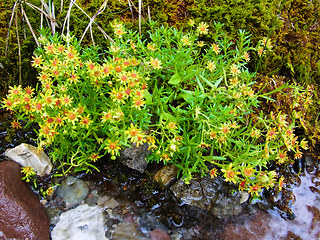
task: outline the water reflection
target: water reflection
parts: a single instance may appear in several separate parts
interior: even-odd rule
[[[292,239],[299,240],[316,240],[320,239],[320,196],[319,192],[320,182],[318,164],[312,167],[307,167],[306,171],[299,176],[300,182],[297,186],[292,186],[292,192],[294,196],[294,200],[292,204],[292,211],[295,217],[291,220],[286,219],[281,217],[278,210],[274,209],[271,209],[267,211],[258,210],[254,217],[250,220],[245,221],[240,224],[227,224],[224,229],[221,239],[235,239],[239,240],[246,239],[256,239],[271,240],[275,239],[286,240]]]

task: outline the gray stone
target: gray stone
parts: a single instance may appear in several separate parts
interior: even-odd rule
[[[51,236],[53,240],[106,240],[105,236],[104,225],[104,218],[102,212],[102,208],[95,206],[88,206],[86,203],[85,205],[81,205],[74,209],[68,211],[61,214],[59,221],[52,231]]]
[[[67,203],[68,204],[73,205],[80,204],[86,197],[89,191],[88,186],[85,182],[80,179],[75,179],[74,177],[70,176],[69,176],[61,182],[61,186],[57,187],[56,194],[63,199],[63,201]]]
[[[194,179],[190,181],[190,184],[186,184],[180,179],[170,188],[177,198],[181,200],[184,203],[210,212],[214,215],[219,218],[226,218],[230,216],[237,215],[241,212],[242,208],[241,203],[241,195],[237,192],[234,194],[230,193],[233,188],[230,184],[225,182],[222,178],[218,177],[211,179],[209,175],[202,178],[195,180]]]
[[[146,143],[142,145],[139,145],[139,147],[136,146],[136,144],[131,144],[132,147],[124,148],[122,151],[121,149],[119,159],[122,164],[123,164],[142,173],[144,172],[147,166],[146,158],[148,153],[151,151],[147,149],[150,147],[148,146],[150,145]]]
[[[39,152],[36,147],[33,146],[29,144],[28,144],[23,143],[18,146],[12,149],[7,149],[5,152],[5,156],[9,159],[14,161],[18,163],[22,166],[24,167],[29,166],[33,168],[36,172],[38,175],[42,176],[47,175],[51,172],[52,166],[52,164],[49,158],[44,152],[44,151]]]

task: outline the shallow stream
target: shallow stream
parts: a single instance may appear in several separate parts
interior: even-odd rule
[[[152,180],[152,176],[159,167],[155,165],[149,166],[146,174],[140,174],[114,161],[107,159],[101,159],[98,164],[100,171],[91,175],[79,174],[73,177],[83,180],[87,184],[89,191],[83,202],[94,204],[98,201],[99,197],[107,196],[115,200],[117,204],[109,212],[109,216],[106,222],[106,236],[110,239],[126,239],[126,237],[112,238],[117,231],[127,232],[129,236],[137,236],[131,239],[151,239],[150,232],[156,229],[160,229],[167,233],[173,239],[189,240],[194,239],[220,239],[233,240],[250,239],[309,240],[320,240],[320,175],[319,162],[311,161],[308,156],[306,167],[300,168],[301,173],[298,177],[293,167],[289,166],[286,171],[287,190],[277,194],[270,192],[265,194],[263,200],[252,203],[246,202],[242,204],[243,206],[241,214],[224,219],[220,219],[203,210],[187,205],[175,198],[171,191]],[[11,117],[0,111],[0,160],[2,160],[5,149],[14,147],[23,142],[34,144],[32,140],[34,133],[30,130],[21,130],[15,131],[10,128]],[[67,205],[55,194],[46,204],[49,214],[52,218],[76,206]],[[124,230],[117,229],[121,222],[133,223]],[[52,221],[52,228],[56,219]]]

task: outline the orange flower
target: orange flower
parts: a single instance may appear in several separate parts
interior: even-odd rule
[[[65,119],[69,122],[70,122],[74,125],[77,120],[78,120],[78,116],[75,111],[70,111],[65,114],[67,115]]]
[[[13,110],[12,109],[13,102],[9,99],[3,99],[3,106],[9,110]]]
[[[244,52],[244,58],[246,62],[249,62],[250,61],[250,57],[248,52]]]
[[[9,89],[9,94],[12,95],[17,95],[21,93],[21,86],[20,85],[18,86],[13,86],[15,87],[10,86]]]
[[[222,133],[226,134],[229,133],[230,129],[229,128],[229,124],[225,123],[223,124],[221,124],[222,129]]]
[[[76,59],[76,56],[77,52],[74,48],[73,50],[73,47],[69,47],[65,52],[66,52],[67,58],[71,60]]]

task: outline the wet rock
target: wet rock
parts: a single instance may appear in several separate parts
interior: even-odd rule
[[[18,163],[11,161],[4,161],[0,163],[0,228],[2,232],[0,235],[2,239],[41,239],[49,239],[49,220],[43,205],[41,205],[38,198],[24,181],[22,181],[21,167]]]
[[[241,204],[245,202],[249,199],[250,195],[248,192],[245,192],[241,191],[240,193],[241,199],[240,197],[240,202]]]
[[[64,202],[71,205],[76,205],[81,203],[86,197],[89,191],[88,186],[85,182],[80,179],[77,179],[71,176],[69,176],[61,182],[61,186],[57,187],[56,194],[63,199]]]
[[[115,199],[108,196],[102,196],[101,198],[100,196],[97,202],[98,205],[103,207],[106,208],[114,209],[115,208],[118,206],[119,206],[119,204]]]
[[[98,192],[97,190],[93,190],[87,197],[85,200],[85,203],[89,205],[89,206],[93,206],[96,205],[99,198]]]
[[[7,149],[5,152],[5,156],[9,159],[14,161],[18,163],[23,167],[30,166],[36,171],[38,175],[42,176],[47,175],[51,172],[52,166],[52,164],[49,158],[44,152],[44,151],[39,152],[36,147],[33,146],[29,144],[28,144],[23,143],[18,146],[12,149]]]
[[[104,218],[102,212],[102,208],[95,206],[90,206],[86,204],[78,206],[77,208],[68,211],[61,214],[59,221],[52,231],[51,238],[52,236],[52,240],[86,240],[90,239],[95,240],[106,240],[105,236],[104,225]]]
[[[171,188],[176,197],[186,204],[200,208],[209,211],[214,215],[219,218],[226,218],[230,216],[237,215],[241,212],[242,208],[241,203],[241,197],[240,193],[231,194],[232,186],[219,177],[212,179],[208,176],[202,178],[197,180],[191,180],[189,185],[185,184],[182,180],[178,180]]]
[[[142,173],[144,172],[147,166],[146,157],[150,150],[148,150],[149,145],[146,143],[137,147],[136,144],[131,144],[132,147],[126,148],[120,151],[120,155],[119,159],[121,163],[125,165]]]
[[[216,197],[211,203],[211,205],[208,210],[212,212],[216,217],[221,218],[228,218],[228,217],[240,214],[240,213],[242,209],[240,201],[241,198],[239,193],[238,193],[234,195],[227,194],[224,192],[218,192]]]
[[[144,238],[138,230],[134,223],[130,222],[122,222],[114,229],[114,233],[112,235],[112,239],[119,240],[129,240],[127,239],[134,240],[144,240],[147,238]]]
[[[161,182],[166,186],[173,180],[176,178],[178,172],[178,168],[174,165],[172,164],[168,164],[163,167],[155,174],[154,179]]]
[[[171,240],[170,236],[164,231],[160,229],[156,229],[150,232],[150,234],[151,240]]]

